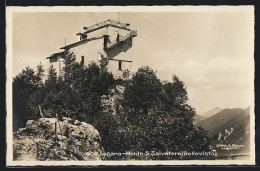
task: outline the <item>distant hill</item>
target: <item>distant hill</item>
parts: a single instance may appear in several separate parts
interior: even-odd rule
[[[216,107],[200,115],[203,116],[205,118],[206,118],[210,117],[214,115],[222,110],[220,107]]]
[[[194,120],[195,125],[205,119],[203,116],[196,114],[195,113]]]
[[[225,155],[239,153],[244,153],[249,152],[249,139],[250,135],[249,126],[250,109],[249,107],[246,109],[238,109],[240,108],[232,109],[224,109],[216,114],[197,123],[197,126],[201,126],[203,128],[207,131],[208,131],[208,137],[211,138],[211,145],[212,145],[214,149],[216,149],[219,155]],[[226,145],[241,145],[241,148],[237,149],[224,149],[225,144]]]
[[[232,119],[242,113],[245,110],[238,108],[235,109],[224,109],[219,112],[216,114],[203,120],[196,125],[199,126],[200,126],[207,131],[208,131],[208,135],[210,139],[211,138],[219,132],[219,130],[232,125],[228,124]]]
[[[195,114],[194,119],[194,121],[195,125],[196,125],[203,120],[207,118],[212,116],[222,110],[220,107],[216,107],[202,114]]]

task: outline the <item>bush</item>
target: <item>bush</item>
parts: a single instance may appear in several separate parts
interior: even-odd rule
[[[100,65],[93,63],[87,66],[83,66],[73,60],[73,54],[67,61],[64,70],[64,76],[58,77],[54,67],[50,66],[45,83],[42,78],[44,70],[39,66],[35,73],[32,69],[28,67],[13,79],[13,86],[14,90],[13,95],[14,120],[15,130],[24,126],[27,119],[38,119],[40,116],[39,105],[45,117],[52,117],[58,114],[60,118],[63,116],[69,117],[92,124],[99,131],[105,151],[109,152],[142,151],[142,152],[149,151],[165,152],[170,151],[210,151],[209,145],[209,141],[204,130],[196,127],[193,123],[193,118],[195,114],[195,110],[187,103],[188,99],[188,95],[184,83],[177,76],[173,76],[172,82],[162,82],[156,77],[156,72],[147,66],[138,69],[131,79],[127,80],[114,80],[113,75],[107,71],[106,67],[108,62],[105,58],[100,61]],[[168,157],[170,156],[157,156],[145,159],[187,159],[180,156]],[[118,85],[123,86],[125,91],[121,94],[114,89]],[[104,98],[114,102],[104,105]],[[144,159],[141,157],[132,157],[135,159]],[[124,158],[113,158],[116,159],[126,159]]]

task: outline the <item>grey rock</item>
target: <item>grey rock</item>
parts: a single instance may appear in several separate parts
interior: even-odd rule
[[[76,120],[75,121],[69,118],[64,118],[60,121],[58,123],[56,118],[41,118],[37,121],[32,120],[28,120],[25,128],[22,128],[13,134],[13,140],[14,144],[13,148],[14,154],[14,160],[59,160],[99,160],[102,158],[99,156],[90,156],[85,153],[92,152],[96,152],[98,153],[104,151],[100,144],[101,137],[98,132],[92,125]],[[55,133],[55,122],[56,124],[56,136]]]

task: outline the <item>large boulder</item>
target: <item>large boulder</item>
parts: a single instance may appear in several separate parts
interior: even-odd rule
[[[25,128],[22,128],[15,132],[13,138],[14,141],[13,146],[13,154],[14,160],[100,160],[101,158],[99,154],[103,153],[103,150],[100,144],[101,139],[99,134],[97,130],[91,125],[77,120],[73,120],[69,118],[63,117],[62,120],[57,122],[57,118],[41,118],[37,121],[33,120],[28,120]],[[88,155],[93,154],[95,155]]]
[[[108,95],[105,95],[101,96],[101,103],[103,110],[104,113],[113,113],[111,114],[116,115],[118,109],[121,108],[119,101],[123,99],[123,95],[125,87],[121,86],[122,85],[117,85],[116,87],[109,90],[110,91]]]

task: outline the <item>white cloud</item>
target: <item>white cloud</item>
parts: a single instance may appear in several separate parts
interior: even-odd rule
[[[247,84],[250,80],[250,69],[249,71],[251,61],[247,58],[240,58],[236,59],[219,57],[221,58],[211,58],[206,62],[204,63],[192,60],[187,60],[183,65],[181,72],[183,77],[187,82],[191,86],[202,86],[210,88],[221,88],[238,87],[242,88],[247,86]]]
[[[188,60],[184,63],[181,71],[183,80],[186,84],[191,105],[196,107],[202,111],[208,110],[216,106],[227,107],[245,107],[249,105],[250,99],[250,82],[253,82],[250,79],[250,64],[253,62],[248,58],[228,58],[221,57],[217,58],[211,58],[205,62],[200,62],[192,60]]]
[[[138,30],[138,36],[133,39],[133,70],[145,65],[149,66],[156,70],[158,77],[162,80],[166,80],[171,81],[172,74],[176,74],[185,84],[188,90],[192,105],[200,110],[213,106],[229,105],[238,106],[247,102],[248,98],[248,89],[250,81],[249,76],[252,72],[250,64],[253,58],[251,53],[253,50],[249,44],[253,42],[250,35],[253,28],[249,18],[249,14],[228,12],[229,13],[214,13],[210,12],[204,13],[173,13],[120,13],[120,21],[125,21],[130,23],[132,29]],[[72,43],[75,37],[75,33],[82,31],[82,27],[90,23],[95,23],[97,18],[99,22],[107,17],[117,19],[118,13],[35,13],[21,14],[16,14],[16,20],[14,20],[14,32],[13,61],[13,76],[19,73],[23,68],[29,64],[33,68],[41,61],[47,70],[49,64],[45,57],[58,51],[63,44],[66,36],[67,43]],[[37,20],[37,25],[32,26]]]

